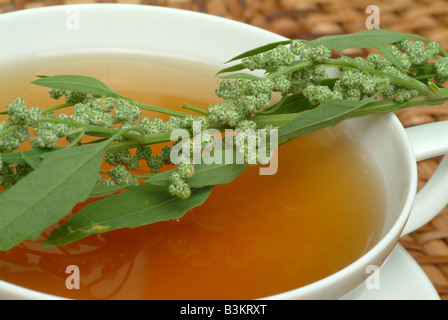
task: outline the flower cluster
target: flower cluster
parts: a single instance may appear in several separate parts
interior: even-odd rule
[[[65,99],[66,103],[73,105],[80,102],[84,101],[88,95],[81,93],[68,90],[52,89],[49,92],[51,98],[58,100],[63,96],[65,96]]]
[[[406,60],[410,61],[407,66],[403,65],[404,69],[410,69],[412,64],[418,66],[422,65],[428,62],[428,59],[436,58],[440,50],[439,46],[437,42],[431,41],[427,45],[422,41],[418,40],[414,41],[408,40],[404,40],[397,43],[396,47],[390,45],[389,49],[397,56],[398,55],[402,57]]]
[[[271,78],[266,77],[262,78],[248,78],[238,79],[233,81],[227,80],[222,81],[215,93],[226,101],[216,105],[209,106],[209,120],[212,122],[220,123],[235,127],[242,121],[263,110],[270,106],[272,96],[275,92],[285,95],[303,90],[309,85],[318,84],[328,77],[324,67],[320,64],[326,63],[331,58],[331,51],[327,48],[323,46],[316,46],[308,42],[297,40],[293,40],[289,46],[284,45],[280,45],[271,50],[242,59],[242,63],[243,67],[253,70],[261,69],[271,73],[284,70],[289,67],[294,63],[309,63],[308,67],[285,74],[279,74],[278,76]]]
[[[319,63],[325,63],[331,58],[331,50],[323,46],[317,46],[305,41],[298,40],[294,40],[290,43],[289,47],[285,45],[280,45],[269,51],[248,57],[242,59],[242,65],[252,71],[259,69],[271,72],[290,65],[296,61],[304,62],[309,61],[313,61]]]
[[[184,199],[188,198],[191,194],[191,190],[186,180],[193,177],[195,173],[195,167],[194,160],[195,154],[201,155],[204,150],[208,152],[212,151],[215,147],[214,142],[214,137],[207,132],[207,123],[205,123],[205,127],[202,127],[203,121],[198,121],[187,126],[191,127],[196,126],[202,129],[199,137],[195,137],[195,139],[188,139],[175,142],[178,146],[181,154],[172,154],[170,149],[162,150],[162,154],[165,151],[166,156],[170,157],[171,161],[178,164],[178,167],[171,173],[169,178],[170,184],[168,190],[171,195]]]
[[[182,199],[188,199],[191,194],[191,190],[189,186],[185,181],[193,176],[195,172],[195,168],[193,164],[185,164],[181,163],[178,167],[169,177],[170,184],[168,190],[171,195],[178,197]]]
[[[434,70],[436,74],[435,79],[435,81],[439,83],[443,83],[447,81],[448,79],[448,57],[444,57],[437,60],[434,65]]]

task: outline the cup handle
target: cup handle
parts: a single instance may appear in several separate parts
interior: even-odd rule
[[[430,221],[441,212],[444,207],[448,204],[448,121],[441,121],[407,128],[406,131],[414,151],[416,162],[438,156],[445,155],[433,175],[421,190],[417,193],[411,213],[402,234],[402,236],[410,233],[418,229]]]

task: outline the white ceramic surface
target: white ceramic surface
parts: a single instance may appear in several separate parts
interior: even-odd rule
[[[440,297],[430,280],[418,264],[406,250],[405,248],[398,244],[382,267],[379,269],[377,286],[368,286],[364,284],[350,293],[341,298],[341,300],[440,300]]]
[[[79,52],[117,52],[190,56],[194,59],[218,64],[242,52],[270,42],[284,40],[281,36],[241,23],[200,13],[158,7],[110,4],[93,4],[89,5],[60,6],[26,10],[0,15],[0,41],[2,48],[0,55],[0,70],[2,64],[19,63],[31,58]],[[420,128],[411,133],[412,145],[404,128],[393,114],[366,117],[345,121],[345,125],[359,137],[381,169],[388,197],[388,212],[382,240],[367,253],[351,265],[328,277],[310,285],[274,296],[268,299],[337,299],[363,284],[368,275],[365,271],[369,265],[381,266],[393,250],[398,239],[402,234],[414,203],[417,181],[416,159],[414,153],[418,155],[418,160],[447,152],[448,142],[440,138],[439,130],[447,130],[448,123],[440,123],[441,129]],[[412,213],[406,232],[414,230],[433,217],[447,203],[448,161],[444,161],[435,178],[429,183],[431,187],[417,198],[416,208],[424,207]],[[50,296],[24,290],[0,281],[0,297],[46,299]],[[425,144],[417,141],[435,141],[430,148]]]

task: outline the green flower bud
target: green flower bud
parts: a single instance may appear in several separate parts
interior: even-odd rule
[[[86,94],[78,92],[75,92],[66,90],[64,91],[66,103],[73,104],[73,105],[79,103],[83,102],[86,98],[87,97]]]
[[[138,157],[136,156],[131,156],[131,157],[125,164],[129,170],[138,170],[140,167],[140,162]]]
[[[117,184],[112,180],[113,179],[107,178],[103,180],[101,184],[101,185],[106,186],[112,186]]]
[[[56,100],[60,99],[60,96],[61,98],[64,94],[64,91],[59,89],[58,89],[53,88],[49,90],[49,93],[50,97]]]
[[[20,147],[20,143],[19,139],[11,135],[7,135],[0,140],[0,147],[8,151],[13,151],[19,148]]]
[[[378,67],[382,59],[380,55],[376,53],[372,53],[368,55],[366,61],[372,65],[373,65],[375,69],[381,69],[379,68]]]
[[[93,99],[91,100],[90,104],[91,108],[106,113],[112,112],[114,107],[117,103],[117,99],[113,97],[103,97],[105,98]]]
[[[304,51],[306,47],[304,43],[299,40],[292,40],[292,42],[290,44],[290,49],[293,54],[297,56],[300,56]]]
[[[444,57],[437,60],[434,65],[435,66],[435,70],[438,76],[445,78],[447,78],[448,76],[448,57]]]
[[[291,86],[291,83],[286,75],[280,75],[274,79],[274,91],[284,93],[288,93]]]
[[[331,55],[331,50],[324,46],[317,46],[319,47],[314,47],[312,50],[312,58],[315,62],[320,63],[325,63],[330,59]]]
[[[122,166],[118,164],[118,166],[111,168],[110,172],[109,173],[111,177],[117,184],[122,185],[128,186],[131,185],[137,185],[138,183],[137,179]]]
[[[183,123],[182,119],[179,118],[174,116],[170,116],[166,124],[166,130],[169,132],[171,132],[176,129],[180,129],[183,127]]]
[[[351,88],[346,91],[346,96],[348,100],[353,101],[357,101],[361,100],[362,97],[361,90],[357,88]]]
[[[180,176],[183,180],[193,177],[195,170],[194,164],[180,164],[177,169],[178,172]]]
[[[20,127],[10,133],[11,136],[15,138],[21,143],[30,139],[29,129],[26,127]]]
[[[399,60],[404,69],[410,69],[412,65],[411,58],[410,56],[405,53],[402,53],[399,58]]]
[[[151,129],[157,133],[161,133],[166,132],[167,125],[166,124],[163,120],[159,118],[155,118],[152,123],[152,125],[153,129]],[[185,119],[186,121],[188,120],[186,119]]]
[[[119,164],[119,160],[116,153],[107,153],[105,156],[105,161],[110,164],[115,166]]]
[[[133,123],[138,120],[141,116],[141,112],[140,108],[136,105],[135,105],[128,101],[121,99],[120,98],[117,102],[117,106],[115,109],[115,117],[117,122],[122,123]]]
[[[137,147],[136,154],[137,158],[141,160],[149,160],[152,155],[152,148],[148,145],[143,145],[145,146],[141,146]]]
[[[16,97],[11,104],[7,106],[8,119],[11,124],[15,124],[24,123],[26,118],[27,112],[27,107],[23,99],[19,97]]]
[[[90,124],[103,127],[110,128],[115,124],[115,120],[112,114],[108,113],[105,113],[97,109],[93,109],[88,112],[87,116],[89,120]]]
[[[175,196],[181,199],[187,199],[190,197],[191,193],[190,187],[184,182],[180,182],[179,184],[170,184],[168,190],[170,195]]]
[[[244,120],[240,122],[239,122],[237,126],[237,128],[243,131],[251,130],[255,130],[257,129],[257,125],[254,121],[248,120]]]
[[[35,149],[51,148],[55,148],[58,138],[58,136],[51,130],[45,129],[43,129],[38,131],[38,133],[35,137],[31,138],[31,147]]]
[[[319,104],[322,100],[326,99],[330,99],[333,95],[333,93],[329,87],[327,86],[314,85],[310,85],[303,90],[303,95],[308,99],[311,104],[315,105]]]
[[[409,55],[411,58],[412,62],[416,65],[421,65],[427,62],[428,58],[427,54],[425,50],[425,45],[423,41],[416,40],[408,50],[406,50]]]
[[[181,178],[181,176],[178,171],[174,171],[174,172],[170,174],[169,179],[170,183],[176,185],[180,184],[181,183],[185,181]]]
[[[36,107],[32,107],[31,109],[27,110],[24,121],[25,125],[34,127],[38,125],[42,118],[42,111],[40,108]]]
[[[266,59],[264,55],[262,54],[258,54],[256,55],[244,58],[241,61],[243,67],[253,71],[257,69],[264,69],[266,66]]]
[[[432,41],[428,43],[426,47],[426,54],[428,57],[429,58],[435,58],[439,54],[440,48],[439,44],[437,42],[433,41]]]
[[[399,48],[404,51],[409,52],[409,51],[413,45],[413,41],[409,40],[408,38],[397,43],[398,48]]]
[[[168,146],[163,146],[161,150],[160,156],[163,162],[167,164],[171,164],[171,150],[172,148]]]
[[[149,160],[147,160],[147,164],[149,168],[150,167],[151,172],[156,173],[158,173],[163,166],[164,165],[164,161],[163,160],[160,156],[156,155],[155,156],[151,156]]]

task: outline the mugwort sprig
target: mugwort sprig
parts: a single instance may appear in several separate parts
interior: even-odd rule
[[[265,142],[275,138],[280,146],[298,136],[336,125],[345,119],[421,105],[436,105],[448,101],[448,90],[443,87],[448,78],[448,54],[438,43],[424,37],[383,30],[367,30],[359,33],[324,37],[311,41],[297,39],[280,41],[247,51],[228,61],[231,65],[217,73],[223,79],[215,92],[222,101],[205,109],[184,104],[185,112],[145,104],[119,94],[98,80],[87,76],[65,75],[39,78],[34,84],[50,88],[49,95],[61,103],[51,106],[29,107],[22,98],[16,97],[0,114],[0,164],[0,231],[0,250],[6,250],[27,239],[36,239],[50,223],[58,222],[78,202],[84,201],[88,196],[107,196],[92,206],[88,206],[50,236],[45,245],[63,245],[77,240],[89,234],[128,226],[132,227],[171,218],[175,210],[178,217],[206,200],[214,185],[232,181],[250,165],[269,165],[276,148]],[[242,166],[235,167],[231,164],[196,164],[195,157],[199,154],[216,155],[227,148],[235,150],[243,160]],[[344,56],[344,49],[367,48],[368,54],[356,57]],[[215,130],[222,137],[230,129],[235,135],[220,145]],[[99,228],[99,224],[84,225],[101,219],[118,223]],[[45,201],[61,197],[65,199],[49,209]],[[108,208],[107,218],[94,216],[102,208]],[[145,111],[158,112],[160,117],[146,117]],[[19,216],[30,223],[17,226]],[[18,198],[29,203],[18,208]],[[107,170],[100,168],[104,162]]]

